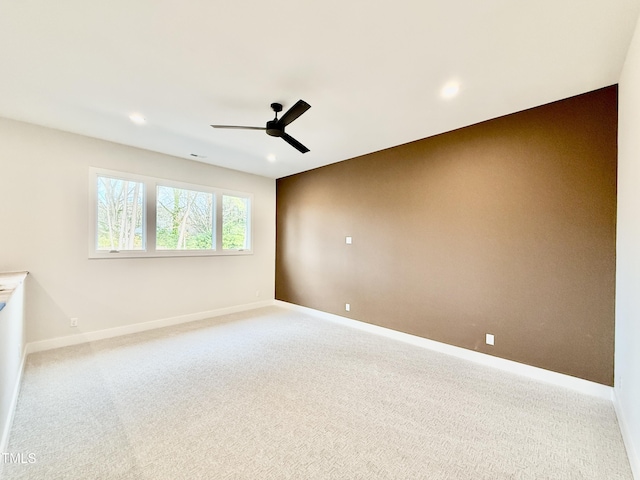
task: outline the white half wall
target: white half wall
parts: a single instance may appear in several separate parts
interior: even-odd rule
[[[6,305],[0,312],[0,453],[5,452],[8,444],[8,439],[20,387],[25,355],[24,322],[24,283],[20,283],[16,288],[10,298],[6,300]],[[2,461],[0,461],[0,476],[2,469]]]
[[[0,119],[0,271],[30,271],[30,276],[26,291],[26,342],[35,342],[186,315],[270,300],[274,299],[275,255],[275,180],[232,170],[6,119]],[[88,259],[89,211],[89,167],[102,168],[251,193],[254,197],[253,212],[253,255],[231,256],[115,259]],[[78,328],[69,328],[70,317],[79,318]]]
[[[618,181],[617,247],[616,282],[615,392],[616,406],[631,465],[636,479],[640,479],[640,23],[636,29],[619,82]]]

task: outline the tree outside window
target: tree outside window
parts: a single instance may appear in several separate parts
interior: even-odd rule
[[[164,186],[157,186],[157,195],[156,249],[176,249],[181,250],[210,249],[214,248],[214,196],[210,193]]]
[[[248,198],[228,195],[223,195],[222,232],[222,239],[223,249],[228,250],[240,250],[248,248],[248,221],[249,205]]]
[[[98,225],[97,244],[97,250],[141,250],[145,248],[144,235],[142,226],[144,214],[144,185],[138,182],[106,177],[97,177],[97,221]]]

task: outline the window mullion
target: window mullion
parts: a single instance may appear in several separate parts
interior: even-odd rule
[[[146,199],[146,218],[145,220],[147,240],[147,251],[151,253],[155,253],[157,249],[156,234],[157,210],[157,186],[155,181],[147,180],[149,181],[145,181]]]
[[[222,244],[222,215],[223,211],[222,204],[222,195],[220,192],[216,192],[214,196],[215,200],[215,219],[214,223],[215,235],[215,250],[220,252],[223,249]]]

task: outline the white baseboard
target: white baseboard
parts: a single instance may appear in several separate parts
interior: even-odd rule
[[[69,346],[110,338],[186,323],[254,309],[273,305],[273,299],[264,301],[201,312],[172,317],[106,329],[50,339],[27,343],[26,348],[26,354]]]
[[[20,366],[11,397],[11,401],[7,418],[6,417],[5,427],[0,438],[0,453],[6,452],[8,447],[9,437],[13,423],[16,408],[20,391],[21,384],[26,360],[27,352],[25,347],[23,352]],[[3,463],[0,461],[0,478],[1,478]]]
[[[629,429],[629,425],[627,421],[627,417],[618,399],[616,391],[614,389],[612,397],[614,406],[620,429],[633,475],[635,480],[640,480],[640,450],[638,450],[638,445],[635,445],[633,438]]]
[[[488,366],[559,386],[568,388],[579,392],[608,400],[612,400],[613,388],[608,386],[571,376],[492,356],[487,354],[458,347],[359,321],[297,305],[275,300],[276,305],[347,326],[380,335],[400,341]]]
[[[390,338],[424,348],[443,353],[541,381],[568,388],[586,394],[609,400],[613,399],[613,388],[586,380],[478,352],[378,326],[309,308],[277,300],[267,300],[258,302],[162,319],[63,337],[28,343],[25,349],[26,354],[90,342],[170,326],[273,305],[295,310],[313,316]]]

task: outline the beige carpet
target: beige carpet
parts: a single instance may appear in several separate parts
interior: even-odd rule
[[[29,355],[8,451],[23,454],[26,462],[5,464],[5,479],[416,479],[632,479],[631,473],[611,403],[335,324],[276,307],[267,308],[99,342]]]

